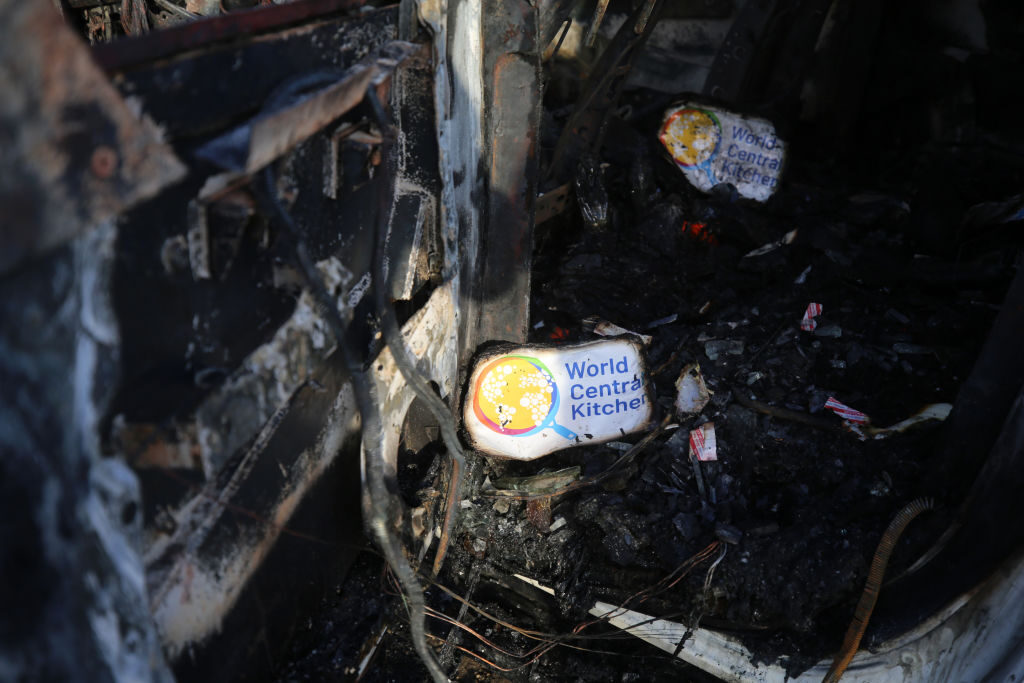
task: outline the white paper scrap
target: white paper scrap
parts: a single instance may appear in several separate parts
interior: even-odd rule
[[[699,414],[710,400],[712,393],[708,388],[701,373],[699,364],[694,363],[684,367],[676,383],[677,396],[675,405],[678,415],[688,415]]]

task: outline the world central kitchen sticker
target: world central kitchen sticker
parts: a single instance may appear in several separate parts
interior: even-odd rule
[[[653,417],[652,395],[643,360],[641,342],[632,338],[618,338],[565,346],[523,346],[501,345],[482,353],[474,366],[463,408],[464,423],[474,447],[493,456],[530,460],[564,448],[609,441],[646,428]]]
[[[677,165],[692,185],[705,192],[722,183],[731,183],[743,197],[765,202],[777,189],[784,165],[785,143],[778,138],[771,123],[763,119],[741,116],[722,109],[682,103],[666,112],[658,137]]]

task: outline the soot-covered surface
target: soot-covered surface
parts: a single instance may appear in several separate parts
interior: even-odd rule
[[[881,193],[848,183],[837,174],[821,185],[822,169],[794,161],[785,189],[764,207],[739,201],[724,192],[708,197],[690,191],[666,172],[641,203],[613,164],[604,169],[614,219],[601,231],[582,224],[574,209],[542,228],[535,262],[532,341],[558,344],[591,337],[594,316],[652,336],[647,357],[663,416],[672,410],[680,368],[697,361],[713,396],[700,415],[683,417],[623,465],[623,445],[580,447],[527,463],[477,460],[474,481],[532,474],[579,465],[583,481],[610,471],[596,484],[553,499],[549,518],[541,505],[490,497],[485,489],[464,499],[453,547],[439,581],[493,616],[588,650],[555,647],[538,658],[537,642],[496,624],[434,587],[429,603],[518,657],[503,653],[464,631],[451,639],[447,662],[459,680],[624,680],[705,678],[655,649],[598,623],[573,634],[596,599],[620,605],[719,539],[733,540],[705,589],[708,569],[722,544],[678,583],[634,606],[644,613],[733,633],[768,662],[783,657],[794,674],[837,649],[882,531],[900,508],[920,495],[943,495],[926,484],[941,429],[936,423],[882,440],[861,441],[822,407],[829,395],[870,415],[879,427],[896,423],[930,403],[954,401],[1004,293],[1014,253],[995,244],[953,258],[925,249],[906,234],[913,210],[898,192]],[[391,625],[364,680],[404,680],[418,665],[403,637],[400,605],[376,599],[348,608]],[[890,577],[907,568],[944,530],[956,501],[942,501],[938,512],[920,517],[903,536],[890,566]],[[700,464],[707,492],[700,494],[688,455],[687,432],[709,420],[715,422],[719,462]],[[285,679],[325,670],[303,640]],[[816,331],[801,331],[800,321],[809,301],[823,304]],[[794,241],[759,257],[743,255],[796,229]],[[762,414],[759,403],[806,415],[805,421]],[[554,599],[524,585],[514,574],[526,576],[556,590]],[[429,619],[438,647],[449,637],[450,624]],[[461,646],[510,671],[498,672],[457,648]],[[377,561],[377,584],[358,587],[358,594],[385,590]],[[352,626],[344,608],[329,624]],[[734,352],[713,353],[725,341]]]
[[[585,334],[577,322],[593,314],[654,337],[648,356],[662,406],[670,410],[680,368],[697,361],[714,396],[700,416],[679,421],[681,435],[660,437],[614,485],[566,501],[554,511],[567,517],[568,546],[582,548],[586,578],[578,578],[608,602],[619,602],[713,541],[717,524],[733,526],[743,534],[717,568],[709,595],[702,593],[704,571],[697,571],[648,612],[680,614],[683,623],[700,613],[704,625],[744,633],[752,648],[767,655],[789,653],[798,666],[827,654],[837,646],[881,532],[898,509],[919,495],[936,494],[924,487],[938,432],[932,427],[878,441],[859,441],[822,407],[830,395],[870,415],[875,425],[895,424],[929,403],[951,401],[971,365],[1006,283],[998,277],[966,288],[954,263],[917,257],[904,235],[907,213],[897,198],[857,196],[858,188],[835,192],[809,187],[791,188],[765,209],[719,199],[670,195],[618,229],[599,236],[588,234],[547,261],[555,274],[538,288],[534,311],[538,336]],[[701,497],[687,455],[685,433],[710,419],[716,426],[719,462],[702,464],[708,495]],[[943,512],[922,519],[910,529],[892,565],[897,572],[942,530]],[[796,241],[762,256],[742,257],[755,244],[738,225],[756,225],[767,243],[796,228]],[[768,416],[743,406],[751,399],[818,418],[814,424]],[[552,467],[582,460],[585,470],[599,469],[619,455],[597,447],[591,455],[565,454]],[[823,304],[816,331],[800,331],[799,321],[809,302]],[[706,227],[703,241],[682,233],[690,216]],[[652,322],[676,314],[676,321],[649,329]],[[725,341],[736,354],[713,353]]]
[[[782,661],[794,675],[838,649],[879,538],[899,508],[920,496],[936,496],[939,509],[918,518],[901,538],[889,567],[889,577],[898,575],[939,538],[959,504],[933,476],[944,427],[937,422],[881,440],[861,441],[822,406],[830,396],[869,415],[876,426],[896,424],[931,403],[955,402],[1005,293],[1020,247],[1020,137],[989,81],[1010,59],[1004,48],[966,69],[934,51],[915,68],[974,86],[977,103],[948,89],[907,93],[894,75],[875,71],[855,131],[823,150],[824,131],[796,128],[787,134],[791,152],[781,189],[766,205],[739,200],[727,185],[706,196],[692,189],[657,147],[655,133],[669,97],[634,88],[611,121],[601,153],[582,162],[577,200],[535,230],[531,341],[554,344],[590,339],[597,318],[653,337],[646,355],[662,416],[671,415],[680,369],[697,362],[714,397],[699,415],[678,416],[645,447],[623,459],[624,449],[641,441],[570,449],[528,464],[471,457],[469,482],[444,571],[427,591],[429,605],[467,628],[433,617],[426,622],[443,664],[456,680],[708,680],[707,675],[587,615],[595,600],[630,606],[649,615],[732,633],[764,661]],[[294,660],[278,675],[281,680],[340,680],[359,676],[360,648],[377,642],[378,628],[387,627],[361,680],[413,680],[427,677],[408,644],[404,610],[378,559],[367,553],[294,644]],[[496,497],[489,486],[501,480],[574,467],[586,485],[542,503]],[[688,455],[687,432],[710,420],[716,425],[718,462],[700,464],[703,494]],[[544,161],[549,156],[579,90],[572,87],[545,102]],[[428,467],[405,455],[408,502],[443,489],[438,466]],[[811,301],[823,306],[816,331],[801,331],[800,319]],[[761,255],[744,256],[793,232],[793,241]],[[515,577],[518,573],[554,590],[553,598]],[[937,126],[929,134],[915,124],[930,115]],[[972,146],[950,141],[962,134],[982,142]],[[696,562],[682,579],[674,572],[693,557]],[[897,591],[911,576],[886,586],[883,593]]]
[[[487,561],[557,588],[567,614],[596,598],[617,604],[657,581],[718,537],[734,540],[705,593],[706,562],[672,589],[646,602],[640,611],[735,632],[766,659],[787,653],[795,671],[836,649],[883,529],[901,507],[918,496],[937,494],[924,486],[939,432],[933,426],[882,440],[862,441],[840,427],[842,421],[822,408],[830,395],[870,415],[877,426],[896,423],[930,403],[954,401],[958,385],[968,373],[1005,287],[1006,263],[995,257],[986,268],[920,255],[905,234],[909,211],[897,196],[865,195],[862,188],[800,186],[795,183],[765,208],[734,201],[726,194],[710,199],[686,192],[661,194],[636,213],[629,211],[629,196],[617,197],[623,219],[602,232],[584,229],[571,239],[549,238],[538,259],[533,316],[535,341],[586,338],[584,319],[596,316],[653,336],[648,357],[661,406],[670,412],[680,368],[697,361],[714,396],[700,416],[678,420],[679,431],[659,437],[629,465],[591,489],[556,500],[552,513],[567,523],[552,534],[536,532],[521,502],[502,515],[476,503],[466,518],[473,536],[487,541]],[[606,470],[622,453],[605,446],[565,452],[531,465],[492,463],[494,472],[523,474],[580,464],[584,477]],[[906,567],[941,531],[949,513],[941,510],[914,523],[896,552],[892,573]],[[709,420],[715,422],[719,461],[700,465],[708,493],[700,495],[688,456],[687,432]],[[749,399],[806,414],[808,422],[772,417],[749,409]],[[769,242],[796,228],[795,242],[764,255],[743,257],[760,240]],[[800,331],[799,322],[809,301],[824,305],[815,332]],[[691,234],[694,221],[705,226],[699,239]],[[715,354],[724,341],[735,353]],[[675,314],[674,322],[651,326]]]

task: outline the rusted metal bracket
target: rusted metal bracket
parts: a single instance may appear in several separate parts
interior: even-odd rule
[[[238,249],[241,235],[248,221],[255,213],[252,197],[239,189],[248,181],[248,177],[224,174],[215,178],[229,176],[233,181],[226,187],[214,192],[207,192],[207,187],[203,188],[198,197],[188,202],[186,219],[188,224],[186,235],[190,268],[195,280],[211,279],[215,274],[223,280],[231,266]],[[226,223],[234,229],[225,230],[225,218],[230,218]],[[215,226],[211,228],[211,212],[212,212]]]
[[[239,202],[240,190],[250,182],[250,177],[245,174],[228,172],[212,176],[206,180],[195,199],[188,201],[186,219],[188,228],[185,234],[188,253],[189,265],[195,280],[209,279],[213,276],[214,244],[215,235],[211,234],[209,213],[211,208],[217,206],[233,206],[238,209],[241,204],[243,219],[247,219],[254,214],[251,198]],[[233,253],[222,263],[221,278],[233,260]],[[234,244],[232,252],[237,248],[237,238]]]
[[[538,13],[533,4],[520,0],[484,0],[481,24],[486,37],[483,49],[484,110],[483,129],[487,187],[487,214],[482,230],[481,250],[476,256],[474,289],[477,343],[490,339],[523,340],[527,332],[534,207],[539,171],[536,139],[539,127],[542,89],[540,54],[544,46],[539,43]]]
[[[324,196],[336,200],[343,185],[350,189],[356,189],[372,178],[373,168],[381,163],[380,149],[383,139],[379,132],[357,124],[343,123],[330,137],[329,146],[324,158]],[[360,162],[360,169],[353,174],[350,159],[354,154]]]

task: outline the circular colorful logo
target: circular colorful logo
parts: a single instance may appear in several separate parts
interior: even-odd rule
[[[712,185],[718,184],[710,165],[716,154],[721,140],[721,126],[714,113],[703,110],[689,108],[677,110],[667,117],[662,127],[659,138],[679,165],[686,168],[697,168],[703,171]]]
[[[560,400],[558,388],[549,369],[540,360],[532,357],[511,355],[499,358],[485,366],[478,376],[474,387],[473,410],[479,421],[493,431],[503,435],[518,436],[531,436],[549,427],[563,437],[571,439],[577,437],[574,433],[554,421],[558,411]]]

